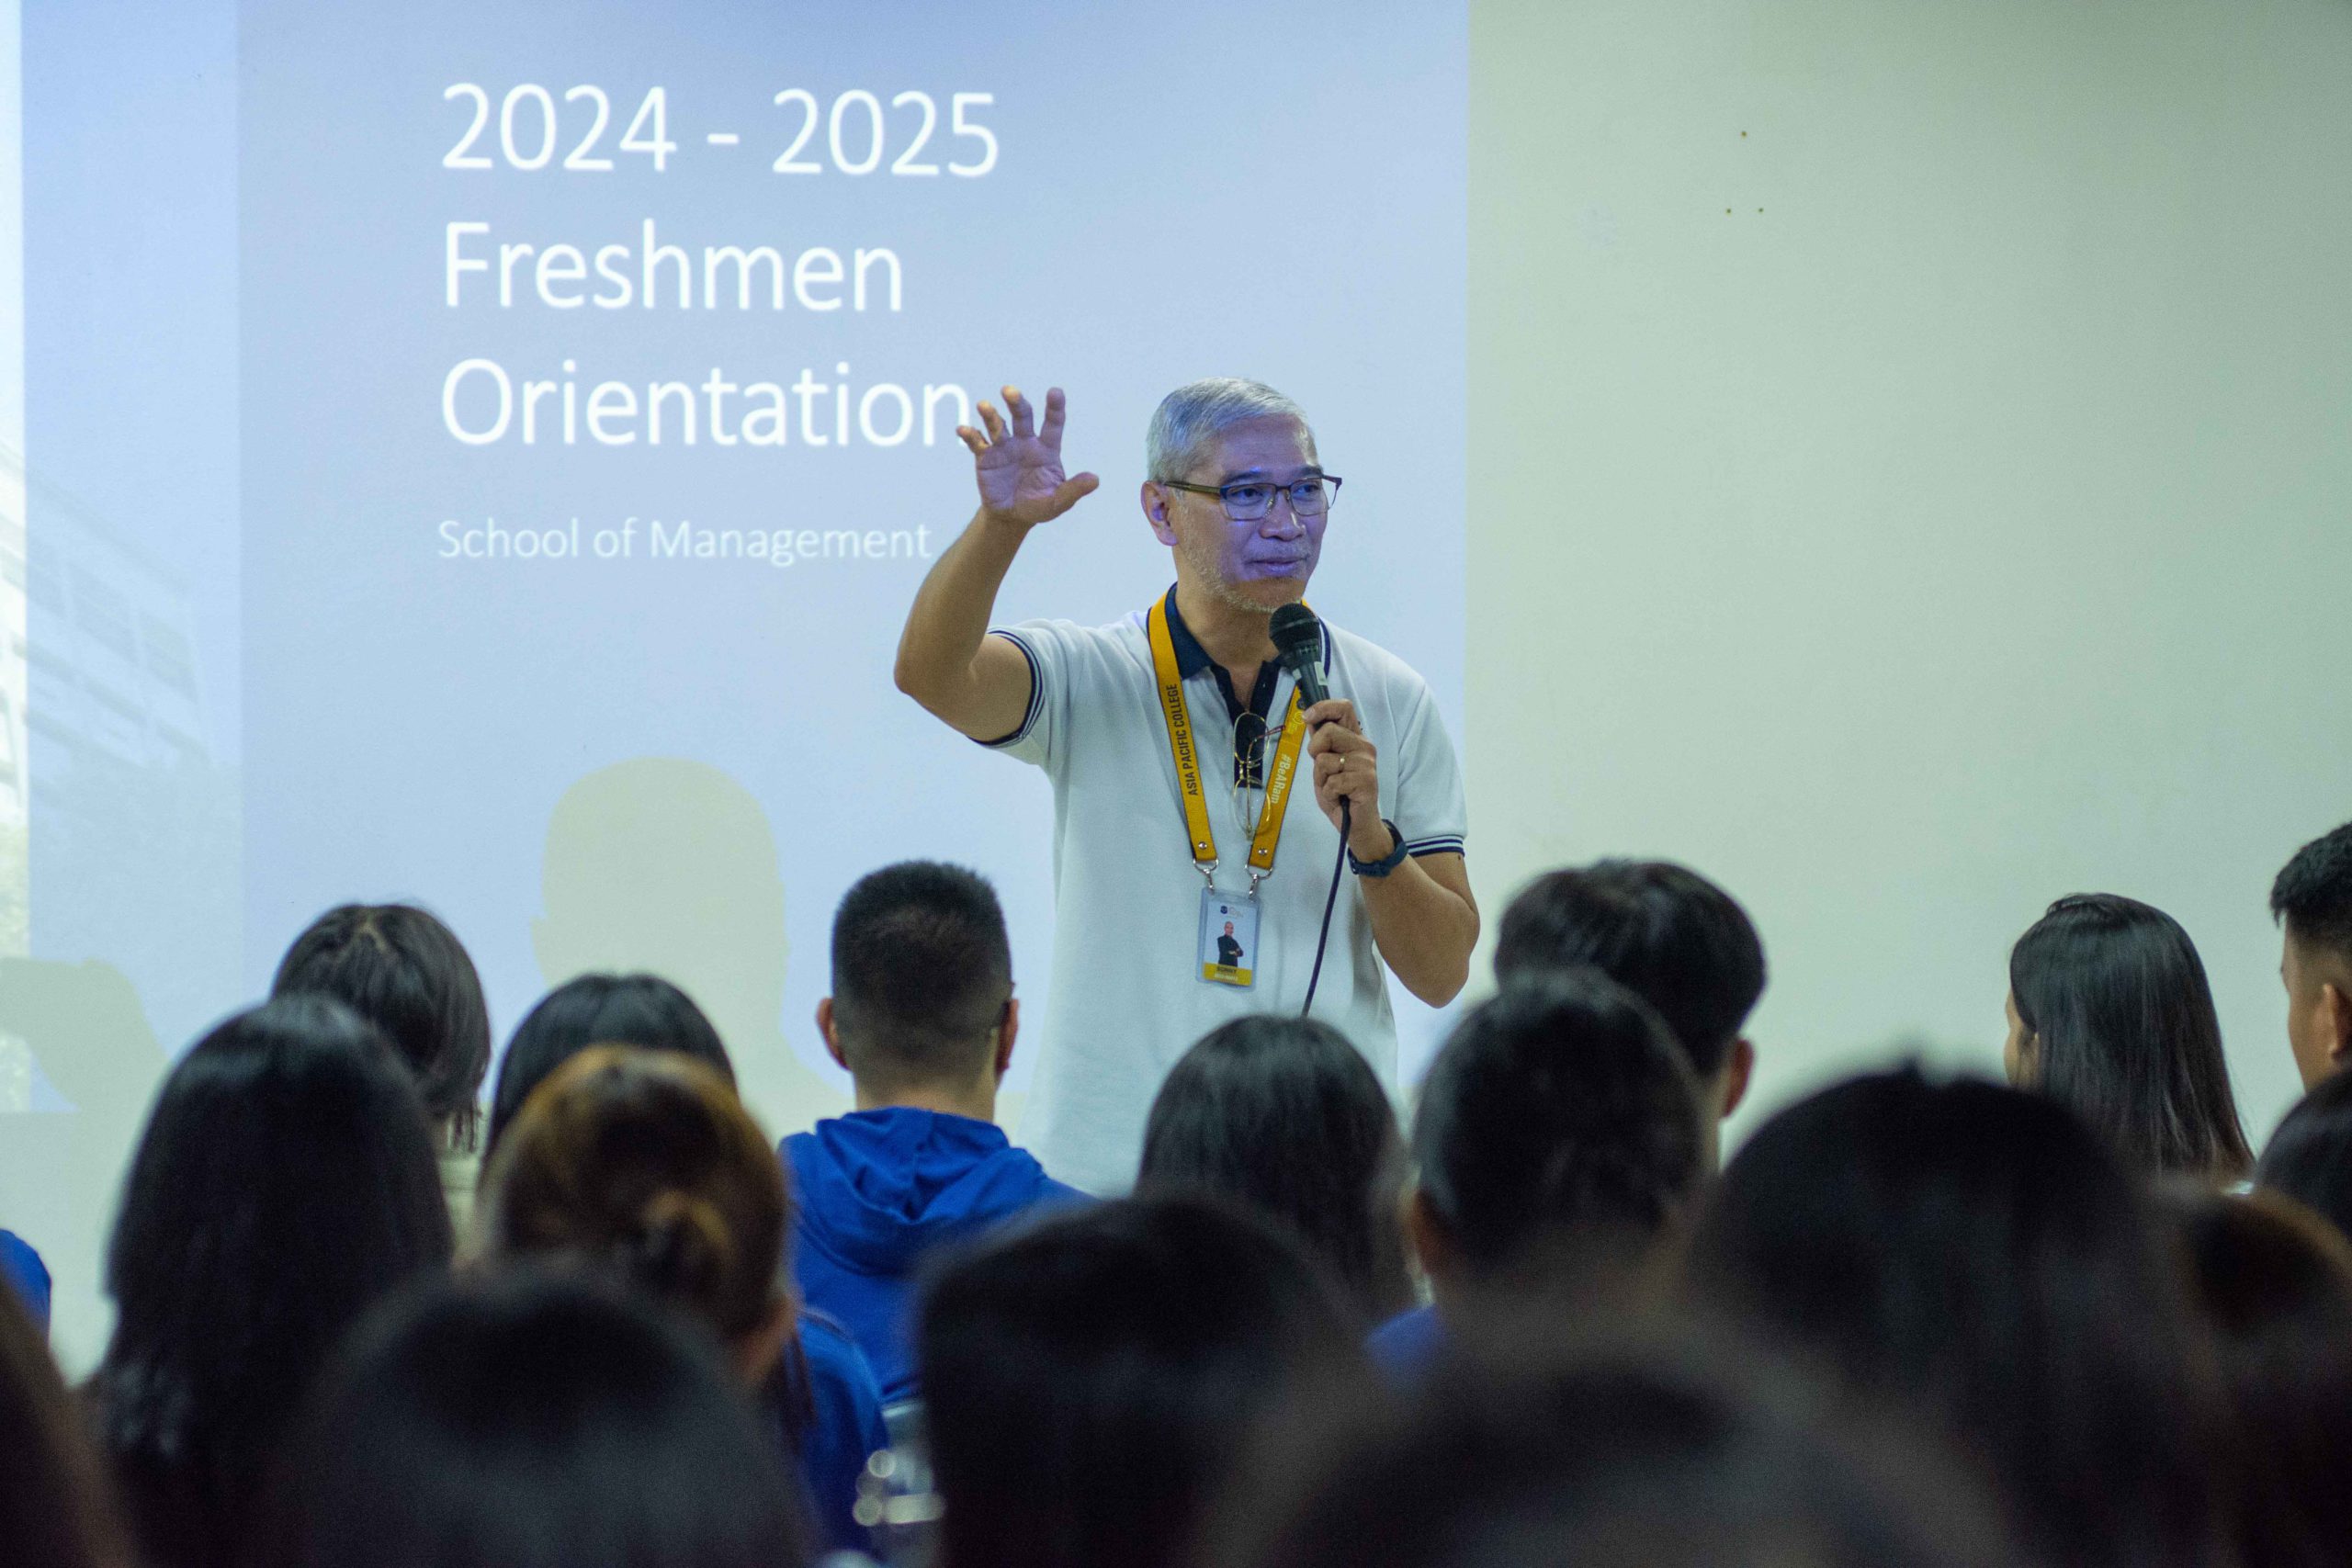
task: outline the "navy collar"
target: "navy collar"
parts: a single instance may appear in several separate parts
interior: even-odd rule
[[[1176,589],[1172,584],[1162,603],[1179,676],[1187,679],[1197,676],[1209,668],[1213,661],[1183,620],[1178,608]]]
[[[1213,673],[1233,732],[1236,781],[1256,788],[1262,781],[1264,742],[1281,669],[1280,660],[1269,658],[1261,664],[1253,689],[1246,698],[1235,691],[1226,668],[1215,662],[1186,626],[1177,607],[1175,589],[1172,585],[1162,603],[1179,676],[1187,680],[1205,671]]]

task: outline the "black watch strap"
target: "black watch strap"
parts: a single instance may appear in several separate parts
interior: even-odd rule
[[[1358,860],[1350,850],[1347,861],[1352,872],[1360,876],[1377,878],[1387,876],[1408,858],[1407,845],[1403,835],[1392,821],[1383,818],[1381,823],[1392,835],[1393,848],[1385,857],[1377,861],[1368,862]]]

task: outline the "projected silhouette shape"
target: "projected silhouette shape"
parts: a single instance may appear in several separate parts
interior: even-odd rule
[[[799,1059],[781,1033],[780,1014],[787,962],[784,890],[772,829],[761,805],[742,785],[719,769],[686,759],[650,758],[620,762],[584,776],[568,789],[551,814],[543,864],[542,914],[533,920],[533,946],[542,978],[550,987],[587,971],[650,971],[680,985],[707,1013],[729,1050],[746,1101],[772,1135],[782,1136],[845,1109],[846,1098]]]

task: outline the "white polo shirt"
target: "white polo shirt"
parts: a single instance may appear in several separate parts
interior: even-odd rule
[[[1304,1003],[1340,837],[1315,800],[1309,776],[1291,794],[1274,869],[1261,884],[1253,988],[1204,982],[1196,955],[1203,878],[1190,855],[1182,796],[1160,709],[1143,612],[1102,627],[1041,620],[997,630],[1028,657],[1034,694],[1020,729],[991,746],[1045,769],[1055,789],[1056,943],[1043,1039],[1021,1135],[1054,1178],[1102,1195],[1132,1186],[1149,1105],[1170,1067],[1197,1039],[1224,1021],[1250,1013],[1296,1014]],[[1326,625],[1324,674],[1331,695],[1351,700],[1378,753],[1381,808],[1414,855],[1464,852],[1467,813],[1458,761],[1426,682],[1376,645]],[[1245,891],[1249,846],[1261,792],[1231,792],[1234,725],[1225,676],[1182,623],[1171,589],[1165,604],[1202,761],[1225,891]],[[1344,871],[1313,1015],[1341,1030],[1394,1092],[1396,1032],[1359,879]],[[1272,754],[1293,682],[1272,660],[1244,705],[1275,717],[1263,751]]]

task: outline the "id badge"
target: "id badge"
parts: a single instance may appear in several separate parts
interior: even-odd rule
[[[1249,989],[1254,984],[1260,908],[1250,896],[1223,892],[1212,886],[1203,890],[1200,910],[1197,959],[1202,981]]]

